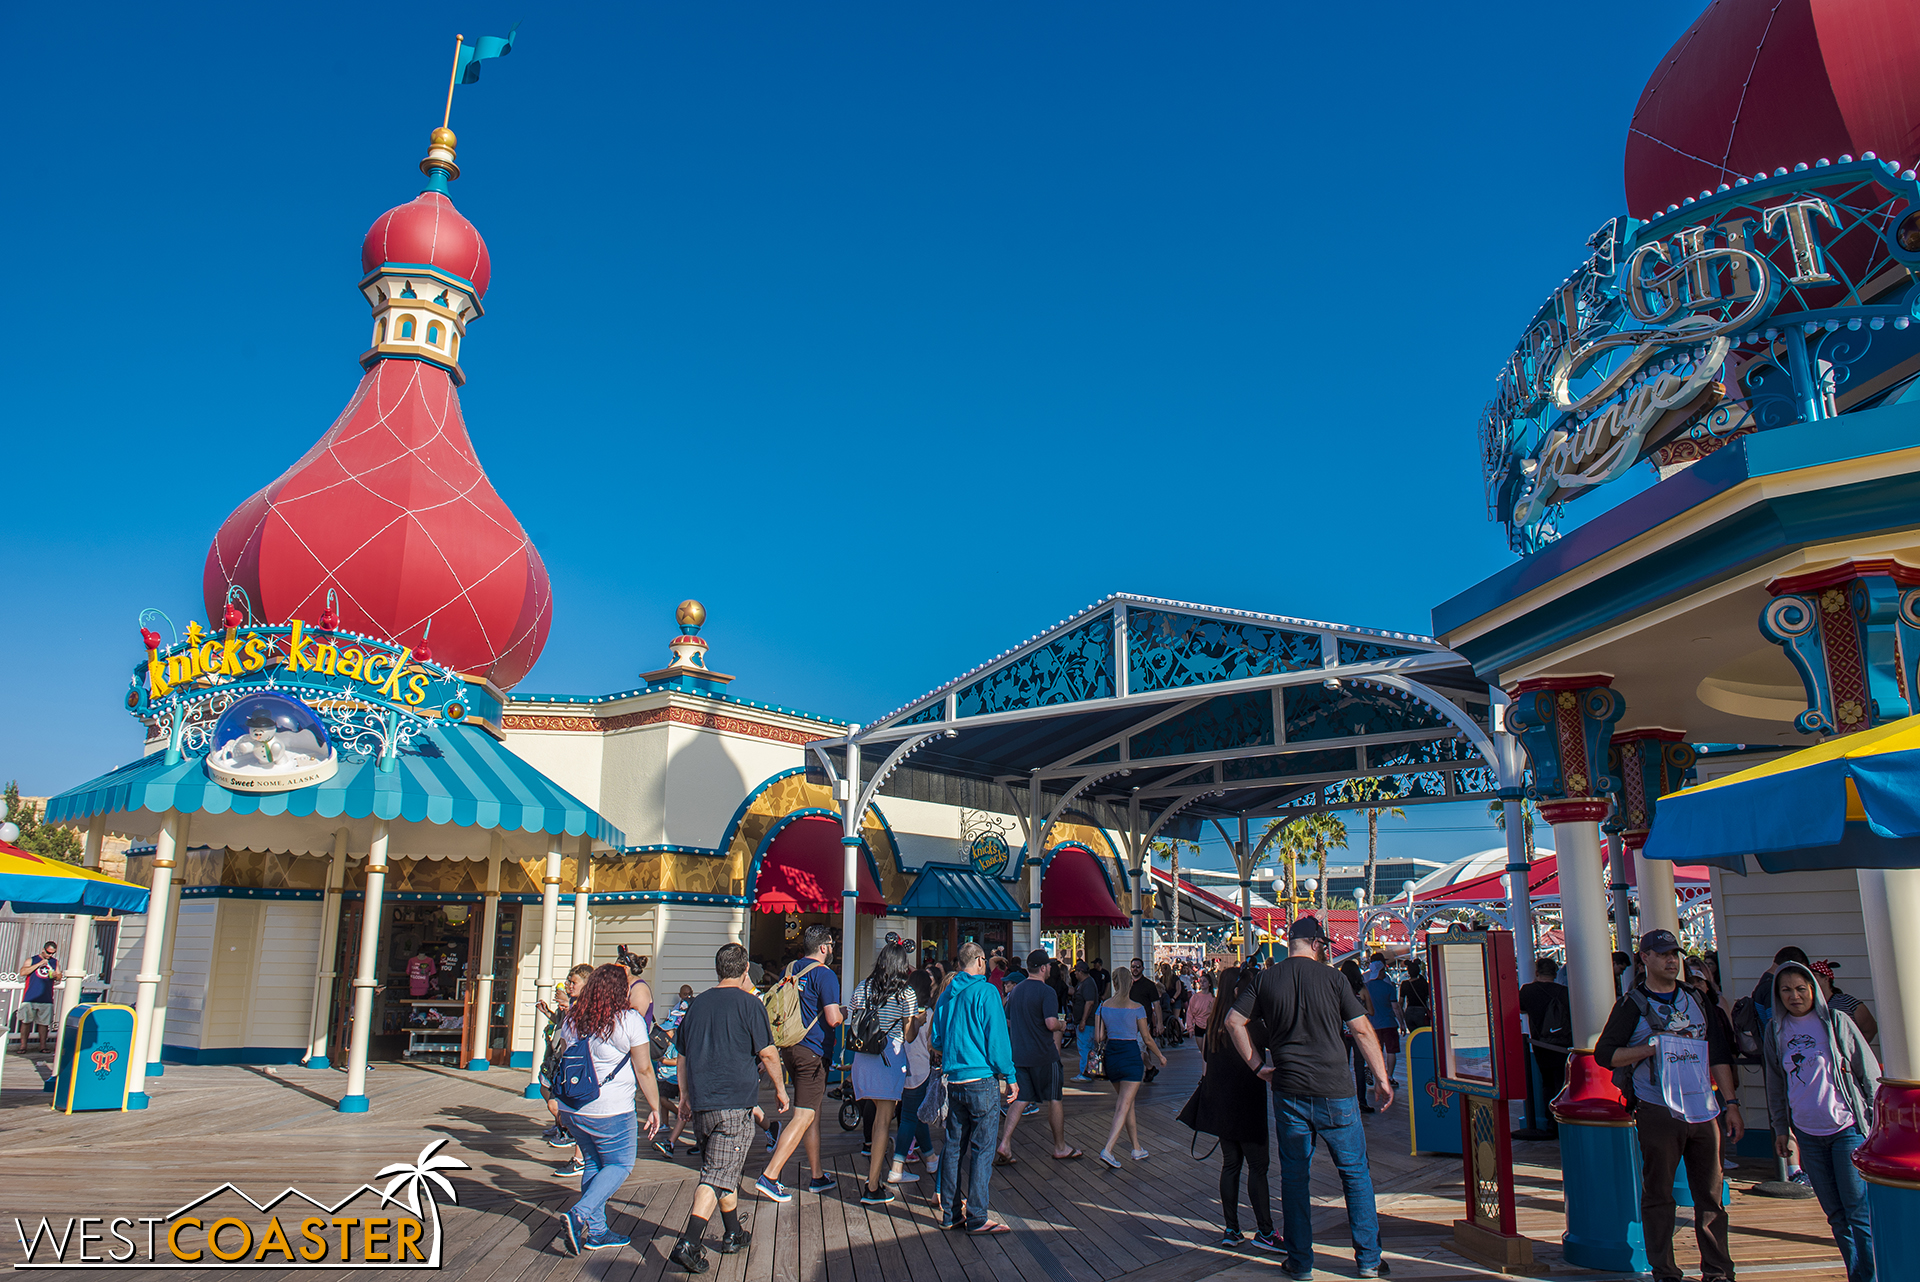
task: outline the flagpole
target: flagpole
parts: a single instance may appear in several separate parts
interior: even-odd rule
[[[452,70],[450,72],[445,114],[443,118],[443,128],[450,128],[450,121],[451,105],[459,70],[460,54],[463,44],[464,35],[456,33],[455,46]]]

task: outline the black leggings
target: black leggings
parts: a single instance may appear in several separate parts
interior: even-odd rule
[[[1220,1191],[1226,1230],[1239,1233],[1240,1172],[1243,1164],[1246,1168],[1248,1200],[1253,1209],[1257,1232],[1270,1235],[1273,1230],[1268,1180],[1269,1162],[1269,1147],[1264,1138],[1256,1143],[1222,1139],[1220,1145],[1222,1160]]]

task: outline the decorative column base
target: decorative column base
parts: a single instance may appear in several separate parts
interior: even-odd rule
[[[131,1092],[127,1095],[125,1108],[129,1111],[146,1110],[150,1103],[150,1096],[144,1092]]]
[[[490,1062],[484,1058],[475,1058],[470,1060],[465,1066],[467,1071],[487,1071],[491,1066]]]
[[[164,1066],[162,1062],[158,1061],[150,1061],[146,1068],[146,1073],[147,1077],[151,1078],[164,1076]]]
[[[1867,1183],[1875,1257],[1882,1261],[1920,1259],[1920,1081],[1882,1078],[1875,1100],[1875,1123],[1866,1143],[1854,1154],[1853,1162]]]
[[[523,1089],[523,1097],[530,1100],[538,1100],[543,1098],[542,1092],[538,1083],[530,1083]]]
[[[329,1058],[324,1055],[310,1057],[304,1061],[303,1066],[308,1069],[328,1069],[332,1067]]]
[[[1563,1173],[1580,1171],[1582,1178],[1562,1182],[1567,1224],[1562,1238],[1564,1259],[1577,1266],[1607,1272],[1644,1272],[1648,1266],[1642,1220],[1640,1165],[1633,1120],[1607,1070],[1599,1066],[1590,1049],[1570,1052],[1565,1090],[1551,1104],[1559,1125]]]
[[[368,1097],[364,1095],[349,1095],[342,1098],[337,1107],[337,1111],[344,1113],[368,1113],[370,1105]]]

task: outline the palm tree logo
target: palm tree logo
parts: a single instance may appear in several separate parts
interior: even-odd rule
[[[374,1178],[393,1177],[381,1194],[382,1202],[403,1205],[416,1217],[421,1216],[421,1196],[424,1191],[427,1211],[433,1226],[432,1248],[425,1267],[439,1268],[441,1249],[441,1225],[433,1190],[438,1188],[451,1204],[457,1204],[456,1188],[439,1172],[449,1170],[469,1170],[469,1165],[455,1158],[436,1155],[436,1151],[450,1141],[444,1137],[424,1147],[414,1163],[394,1163],[381,1169]]]

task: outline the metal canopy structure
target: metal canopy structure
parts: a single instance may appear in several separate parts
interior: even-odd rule
[[[1375,805],[1416,805],[1518,794],[1519,754],[1495,714],[1504,701],[1461,657],[1428,637],[1124,594],[1109,597],[874,722],[811,746],[849,812],[859,815],[898,770],[989,786],[1001,808],[1019,816],[1026,844],[1009,877],[1027,867],[1035,879],[1029,909],[1038,935],[1038,870],[1051,826],[1071,816],[1116,833],[1133,882],[1136,947],[1141,926],[1138,874],[1152,839],[1197,837],[1203,822],[1214,821],[1235,852],[1244,888],[1264,848],[1249,848],[1249,822],[1357,807],[1345,784],[1360,778],[1381,780]]]

